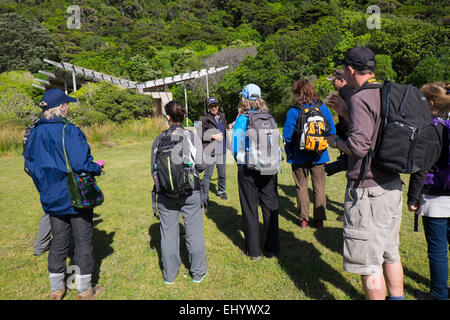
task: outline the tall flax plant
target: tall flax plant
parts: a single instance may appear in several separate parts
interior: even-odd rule
[[[139,120],[132,120],[119,124],[113,122],[101,124],[96,124],[89,126],[81,127],[89,143],[94,143],[99,145],[114,146],[116,142],[123,140],[128,140],[139,141],[145,139],[153,140],[160,132],[168,128],[166,122],[162,117],[160,118],[147,118]],[[9,126],[0,126],[0,155],[10,152],[22,152],[22,140],[24,132],[24,128]]]

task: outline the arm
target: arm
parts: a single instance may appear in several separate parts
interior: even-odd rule
[[[92,174],[99,175],[101,171],[101,166],[93,161],[93,157],[90,152],[90,147],[87,142],[85,136],[81,130],[73,125],[68,125],[65,130],[66,130],[65,137],[65,143],[67,155],[71,165],[73,171],[78,172],[87,172]]]
[[[419,205],[420,195],[421,195],[424,184],[426,177],[426,172],[421,171],[413,174],[411,174],[410,179],[407,197],[408,197],[407,203],[410,211],[415,211],[418,209]]]
[[[240,150],[244,148],[242,145],[244,142],[247,123],[247,118],[244,116],[240,116],[236,121],[233,130],[231,146],[231,150],[235,159],[237,158],[237,155]]]
[[[330,131],[329,134],[331,135],[335,135],[336,133],[336,129],[332,115],[330,111],[325,105],[326,104],[322,104],[321,109],[321,111],[323,114],[330,127]]]
[[[287,158],[289,159],[292,157],[291,150],[292,138],[296,124],[298,116],[298,112],[296,112],[296,109],[292,108],[287,112],[285,123],[283,127],[283,137],[286,143],[285,150]]]

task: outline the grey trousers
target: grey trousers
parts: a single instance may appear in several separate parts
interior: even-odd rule
[[[218,179],[217,194],[218,195],[226,192],[226,154],[219,154],[214,157],[215,163],[208,165],[207,166],[201,182],[203,194],[203,202],[206,206],[209,199],[209,193],[210,181],[214,171],[214,167],[217,166]]]
[[[158,197],[158,209],[160,218],[161,248],[163,268],[163,276],[166,282],[173,282],[178,274],[181,265],[180,250],[180,232],[179,225],[180,211],[183,219],[186,232],[186,245],[189,255],[190,269],[191,273],[201,275],[205,274],[207,270],[206,263],[206,253],[204,244],[203,227],[203,218],[201,206],[201,198],[200,191],[194,191],[192,195],[186,198],[176,199],[170,199],[161,194]]]
[[[34,254],[36,255],[40,255],[42,254],[49,249],[51,240],[51,231],[50,220],[49,215],[45,214],[44,214],[41,220],[37,239],[34,245]]]

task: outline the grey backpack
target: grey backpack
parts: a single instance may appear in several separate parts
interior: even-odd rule
[[[248,118],[247,127],[247,134],[249,138],[249,146],[246,152],[246,158],[247,168],[259,171],[261,175],[273,175],[277,173],[280,166],[281,159],[280,136],[276,122],[272,115],[267,111],[250,111],[245,114]]]

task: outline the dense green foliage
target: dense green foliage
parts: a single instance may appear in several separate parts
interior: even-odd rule
[[[22,47],[30,48],[30,59],[10,58],[0,48],[0,72],[24,68],[36,73],[37,61],[44,56],[49,57],[57,51],[58,59],[110,74],[137,81],[144,81],[200,69],[206,66],[222,66],[234,61],[233,66],[209,82],[210,94],[218,95],[229,120],[234,119],[240,90],[247,82],[256,82],[262,89],[264,97],[281,122],[290,103],[290,85],[300,78],[307,78],[315,82],[319,94],[324,98],[332,89],[326,78],[336,67],[346,49],[359,45],[367,46],[375,52],[378,62],[377,77],[381,80],[392,80],[400,82],[411,82],[418,86],[429,81],[440,80],[449,81],[449,26],[450,8],[445,1],[411,0],[331,0],[325,1],[275,0],[129,0],[125,1],[103,0],[52,1],[48,0],[5,0],[0,5],[0,23],[0,35],[7,29],[6,44],[1,47],[11,49],[6,53],[17,56]],[[205,85],[198,82],[187,84],[189,109],[193,119],[202,116],[206,94]],[[66,22],[71,15],[66,9],[75,3],[81,10],[81,29],[69,29]],[[373,17],[367,10],[370,5],[378,5],[381,10],[380,29],[369,29],[367,21]],[[175,99],[184,101],[184,92],[180,84],[170,87]],[[23,34],[20,47],[14,48],[11,36],[15,33]],[[257,51],[246,56],[241,56],[238,49],[256,47]],[[17,14],[19,24],[10,23],[12,13]],[[56,50],[47,38],[48,32],[54,38]],[[40,30],[42,37],[33,36],[33,30]],[[24,27],[32,31],[26,37]]]

